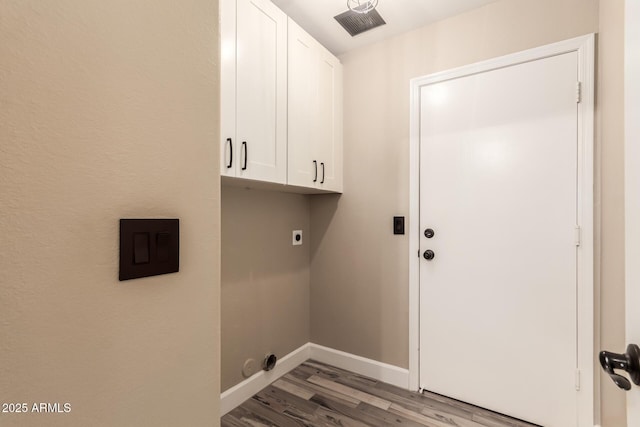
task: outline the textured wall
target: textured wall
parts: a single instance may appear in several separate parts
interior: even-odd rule
[[[217,1],[187,0],[180,2],[161,0],[70,1],[6,0],[0,1],[0,284],[0,402],[70,402],[70,414],[0,414],[1,426],[209,426],[218,424],[219,368],[219,291],[218,64]],[[177,217],[181,219],[181,271],[175,274],[118,282],[118,219],[122,217]]]
[[[597,125],[596,182],[598,186],[596,204],[596,216],[600,218],[601,229],[596,235],[599,248],[600,267],[596,277],[600,284],[600,326],[601,330],[600,349],[613,349],[622,351],[626,348],[625,337],[625,251],[624,202],[624,0],[601,0],[599,18],[597,100]],[[626,416],[625,393],[620,390],[601,369],[598,369],[601,382],[602,414],[602,427],[621,427],[626,425]]]
[[[310,341],[309,289],[310,285],[309,244],[310,240],[309,231],[310,209],[308,196],[223,186],[222,191],[222,370],[222,391],[244,380],[242,369],[245,360],[251,358],[256,361],[256,369],[260,370],[260,363],[266,354],[272,352],[280,358]],[[303,245],[292,246],[292,230],[303,230]]]
[[[602,339],[609,348],[624,349],[624,320],[623,271],[624,248],[622,174],[623,166],[621,128],[622,107],[621,88],[622,81],[621,34],[623,23],[620,7],[621,1],[573,0],[501,0],[484,7],[346,54],[341,58],[344,68],[344,158],[344,194],[339,200],[333,196],[314,196],[311,205],[312,242],[311,255],[311,342],[408,368],[408,236],[393,236],[391,225],[392,216],[409,214],[409,79],[585,34],[600,31],[597,159],[599,183],[596,212],[602,218],[602,233],[595,231],[602,244],[601,268],[597,273],[602,282]],[[608,384],[603,387],[604,427],[623,427],[624,397]]]

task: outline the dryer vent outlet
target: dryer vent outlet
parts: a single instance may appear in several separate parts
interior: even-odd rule
[[[263,364],[263,369],[264,371],[268,371],[272,370],[275,366],[277,361],[277,358],[275,354],[267,354],[264,359]]]

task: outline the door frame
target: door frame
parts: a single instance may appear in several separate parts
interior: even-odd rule
[[[420,167],[420,90],[423,86],[572,52],[578,52],[578,80],[581,84],[581,101],[578,105],[578,224],[581,228],[581,244],[577,254],[578,269],[577,276],[578,373],[580,389],[578,396],[578,427],[594,426],[599,423],[600,404],[599,385],[595,383],[595,349],[599,348],[598,336],[594,320],[597,313],[594,277],[594,101],[595,75],[595,34],[583,36],[449,70],[412,79],[410,83],[410,210],[408,219],[409,245],[409,388],[415,390],[419,389],[420,299],[420,215],[420,195],[419,191]]]

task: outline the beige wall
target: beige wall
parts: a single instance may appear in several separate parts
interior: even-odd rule
[[[0,287],[0,402],[69,402],[72,410],[67,414],[0,414],[1,426],[210,426],[218,424],[219,368],[219,297],[218,74],[217,0],[189,0],[178,3],[170,0],[71,1],[3,0],[0,4]],[[179,273],[124,282],[118,282],[118,219],[124,217],[178,217],[181,221],[181,269]]]
[[[310,213],[309,196],[222,186],[222,391],[244,380],[242,369],[246,359],[253,359],[257,370],[261,369],[260,365],[266,353],[273,353],[280,358],[310,341],[309,291],[310,283],[309,248],[309,227]],[[303,230],[303,245],[292,246],[292,230]]]
[[[601,263],[600,269],[596,273],[600,283],[600,326],[601,330],[600,349],[615,349],[622,352],[626,347],[625,340],[625,313],[624,296],[625,292],[624,217],[624,0],[601,0],[599,18],[597,100],[597,179],[599,198],[596,199],[596,215],[600,216],[601,230],[598,237]],[[605,373],[599,368],[602,391],[602,427],[617,427],[626,425],[626,416],[625,393],[618,389]]]
[[[402,367],[408,367],[408,236],[393,236],[392,216],[409,214],[409,134],[409,82],[412,78],[601,30],[600,48],[597,159],[601,189],[596,210],[602,213],[602,264],[602,344],[613,349],[624,349],[623,251],[622,140],[621,134],[622,30],[621,0],[565,0],[502,0],[470,12],[343,55],[345,94],[344,194],[339,200],[333,196],[316,196],[312,199],[311,306],[311,337],[313,342]],[[624,396],[607,383],[603,389],[604,427],[623,427]]]

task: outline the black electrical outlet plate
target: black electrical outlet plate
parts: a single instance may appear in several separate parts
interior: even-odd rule
[[[405,233],[405,217],[403,216],[394,216],[393,223],[394,234],[397,235],[404,235]]]
[[[177,272],[179,271],[179,219],[120,219],[120,246],[119,281]]]

